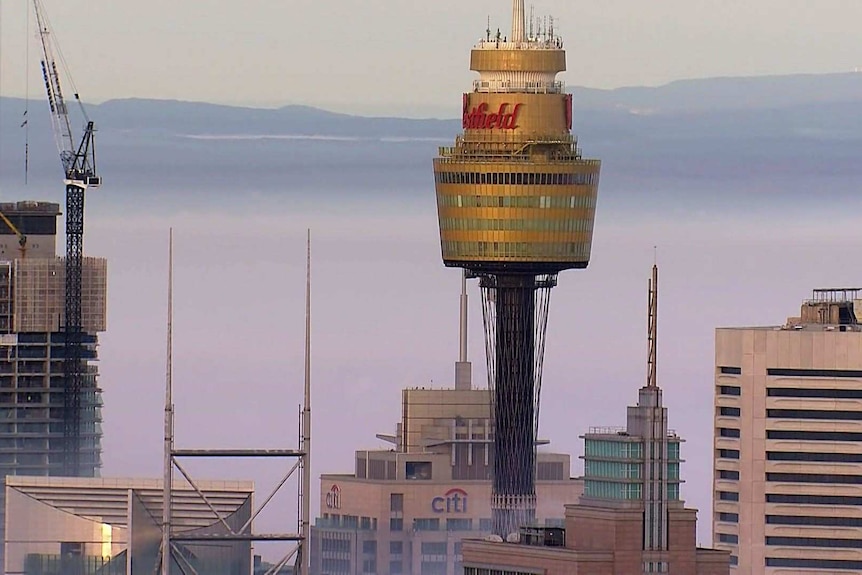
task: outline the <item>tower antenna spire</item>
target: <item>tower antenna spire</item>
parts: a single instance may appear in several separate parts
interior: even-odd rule
[[[312,428],[311,423],[311,233],[309,228],[307,232],[306,291],[305,330],[304,401],[302,416],[302,447],[303,455],[301,461],[302,471],[301,482],[301,531],[302,541],[300,551],[301,564],[300,569],[301,575],[310,575],[310,535],[311,443]]]
[[[171,563],[171,553],[172,503],[172,488],[173,466],[172,457],[174,445],[174,419],[172,393],[172,332],[173,310],[173,229],[170,228],[169,235],[167,313],[166,372],[165,403],[164,465],[163,492],[163,507],[160,575],[169,575]]]
[[[652,388],[657,388],[657,332],[658,298],[658,275],[657,256],[654,256],[655,259],[652,271],[652,276],[649,283],[648,327],[648,366],[647,387]]]
[[[462,287],[460,299],[459,346],[459,359],[455,366],[455,388],[461,390],[468,390],[472,388],[472,366],[468,359],[468,348],[467,343],[468,337],[468,307],[467,284],[467,270],[462,270]]]
[[[525,34],[526,23],[525,18],[525,4],[524,0],[513,0],[513,11],[512,34],[512,43],[522,43],[526,41]]]

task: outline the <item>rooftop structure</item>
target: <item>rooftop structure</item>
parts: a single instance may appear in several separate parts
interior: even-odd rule
[[[566,56],[552,25],[537,35],[527,27],[523,0],[513,0],[512,37],[491,36],[490,28],[471,52],[471,69],[479,74],[472,91],[463,95],[462,133],[452,147],[441,148],[434,164],[442,256],[445,266],[465,268],[470,276],[479,278],[482,291],[489,380],[492,390],[495,436],[493,487],[494,531],[504,537],[535,520],[535,440],[549,298],[560,271],[587,267],[590,255],[600,161],[583,159],[572,132],[572,100],[556,77],[566,69]]]

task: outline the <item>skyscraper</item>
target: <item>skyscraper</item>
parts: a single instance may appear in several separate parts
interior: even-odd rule
[[[0,220],[0,479],[8,475],[47,476],[62,474],[64,458],[64,356],[65,262],[56,256],[56,227],[60,209],[57,203],[23,201],[0,204],[0,209],[16,230]],[[97,477],[101,462],[101,391],[97,384],[97,359],[98,333],[106,330],[107,263],[105,259],[88,257],[83,260],[83,292],[82,307],[84,382],[81,404],[81,464],[83,476]],[[21,249],[19,234],[26,237],[26,249]]]
[[[598,160],[584,160],[572,134],[572,99],[556,76],[566,69],[566,55],[551,18],[539,26],[526,20],[523,0],[514,0],[511,37],[488,31],[471,53],[471,69],[479,74],[472,91],[463,95],[462,132],[452,147],[441,149],[434,165],[442,256],[446,266],[464,268],[481,282],[489,380],[492,391],[494,436],[492,508],[494,532],[503,538],[535,520],[536,501],[535,484],[537,419],[549,298],[560,271],[587,267],[590,255],[600,164]]]
[[[860,289],[815,289],[811,299],[803,302],[799,315],[778,326],[716,329],[715,351],[715,427],[713,529],[715,546],[732,552],[733,572],[741,574],[786,573],[862,573],[862,520],[860,516],[862,473],[862,335]]]

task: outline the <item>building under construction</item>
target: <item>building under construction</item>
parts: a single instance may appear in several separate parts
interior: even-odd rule
[[[106,330],[107,261],[103,258],[85,257],[82,262],[81,332],[81,388],[75,403],[80,406],[75,413],[69,413],[65,382],[65,353],[66,263],[64,258],[57,257],[57,222],[61,212],[58,203],[24,201],[0,204],[0,211],[6,218],[0,220],[0,482],[7,476],[63,476],[67,452],[67,422],[73,418],[79,428],[76,450],[80,456],[77,476],[96,477],[101,464],[101,391],[97,384],[98,334]]]
[[[526,19],[523,0],[514,0],[511,36],[493,35],[490,29],[471,53],[471,69],[479,74],[472,91],[463,95],[463,132],[452,147],[442,148],[434,165],[442,254],[446,266],[463,268],[481,281],[488,368],[494,412],[493,507],[494,532],[504,538],[535,520],[536,431],[549,297],[560,271],[587,267],[591,249],[600,161],[584,159],[572,133],[572,99],[556,76],[566,70],[566,56],[561,39],[556,35],[552,19]]]

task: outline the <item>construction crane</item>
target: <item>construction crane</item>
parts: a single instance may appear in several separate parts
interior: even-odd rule
[[[22,259],[26,258],[27,240],[26,234],[25,236],[2,211],[0,211],[0,218],[11,231],[18,237],[19,249]]]
[[[87,189],[101,185],[101,179],[96,173],[94,136],[95,128],[81,105],[81,109],[86,122],[83,136],[76,145],[67,108],[61,87],[52,41],[52,32],[41,0],[33,0],[42,51],[41,66],[51,114],[51,120],[63,170],[66,190],[66,231],[64,348],[63,476],[78,476],[82,474],[81,457],[81,415],[84,378],[82,316],[82,278],[85,193]],[[80,99],[76,90],[74,97],[80,106]]]

